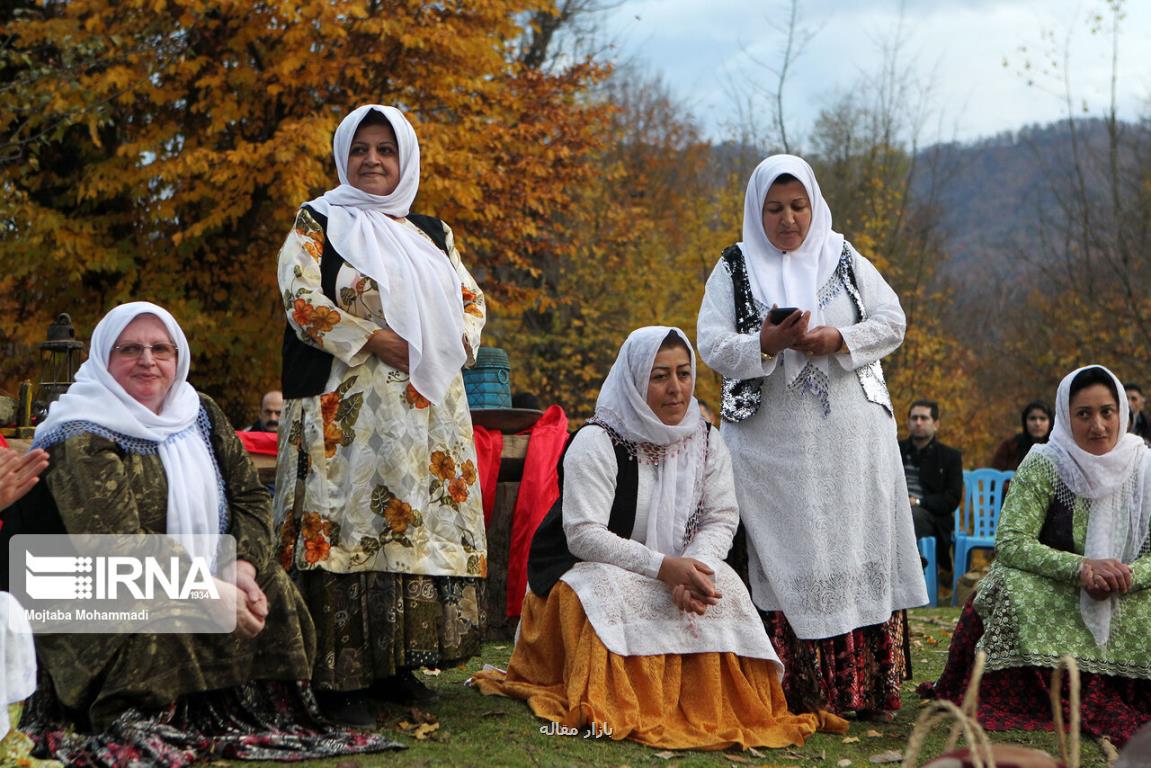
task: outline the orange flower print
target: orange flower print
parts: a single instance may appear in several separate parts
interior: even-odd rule
[[[477,317],[483,317],[483,312],[476,302],[478,295],[476,291],[471,290],[465,286],[461,286],[465,314],[468,314]]]
[[[333,329],[335,325],[340,322],[340,315],[338,311],[324,306],[314,307],[313,316],[311,322],[311,335],[315,338],[319,338]]]
[[[314,240],[308,239],[303,242],[303,248],[313,260],[319,262],[322,256],[322,245],[317,243]]]
[[[407,403],[412,407],[419,409],[425,409],[430,406],[430,402],[422,395],[417,391],[413,385],[409,383],[406,388],[404,396]]]
[[[303,516],[301,528],[301,532],[304,538],[308,539],[322,536],[326,537],[330,536],[333,529],[333,524],[331,520],[322,517],[317,513],[308,513]]]
[[[342,444],[344,436],[339,424],[333,422],[324,424],[324,436],[325,454],[327,458],[332,458],[336,453],[337,447]]]
[[[462,503],[468,499],[468,484],[461,478],[452,479],[448,486],[448,491],[453,500],[457,503]]]
[[[323,518],[318,513],[308,513],[303,516],[301,527],[301,533],[304,540],[305,550],[305,561],[309,564],[314,564],[328,557],[330,550],[330,543],[329,539],[333,530],[333,524],[331,520]]]
[[[339,392],[331,392],[320,395],[321,402],[322,422],[326,425],[334,420],[338,410],[341,398]]]
[[[442,451],[435,451],[431,454],[430,469],[432,475],[444,480],[449,480],[455,476],[455,463],[451,456]]]
[[[285,571],[290,571],[293,566],[297,533],[295,522],[292,518],[288,518],[281,529],[279,556],[279,562]]]
[[[305,561],[310,565],[327,559],[330,552],[330,543],[324,539],[310,539],[305,541]]]
[[[474,463],[470,458],[463,463],[461,467],[461,477],[468,486],[473,485],[477,479],[477,471]]]
[[[384,511],[384,515],[392,531],[397,534],[403,534],[411,523],[413,519],[412,510],[410,505],[397,498],[392,498],[387,504]]]
[[[297,325],[306,331],[312,320],[312,315],[314,307],[302,298],[296,298],[293,303],[292,316]]]

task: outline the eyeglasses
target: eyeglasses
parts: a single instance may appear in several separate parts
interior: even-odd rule
[[[129,343],[112,347],[121,357],[131,359],[138,359],[143,353],[145,349],[150,350],[154,360],[165,361],[174,359],[177,355],[177,347],[173,344],[161,342],[154,344]]]

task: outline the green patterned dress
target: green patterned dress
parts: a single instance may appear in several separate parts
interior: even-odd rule
[[[431,404],[410,383],[409,376],[362,349],[372,332],[387,326],[377,284],[345,261],[337,272],[334,302],[322,289],[321,258],[332,251],[322,224],[303,207],[279,254],[278,277],[288,323],[301,341],[332,356],[331,370],[322,395],[287,399],[281,421],[275,507],[281,542],[280,561],[293,574],[311,610],[317,629],[317,662],[312,683],[321,690],[357,691],[410,668],[455,664],[478,653],[484,628],[483,587],[487,570],[486,541],[472,426],[461,374],[454,379],[440,405]],[[464,344],[471,362],[485,321],[484,295],[461,261],[450,229],[444,224],[447,256],[459,279],[464,311]],[[422,238],[428,236],[407,219],[403,222]]]
[[[1033,452],[1024,460],[1014,478],[998,524],[995,563],[981,584],[974,605],[986,628],[978,646],[988,654],[987,669],[994,670],[1025,666],[1052,667],[1063,654],[1072,653],[1082,671],[1128,678],[1151,679],[1151,589],[1151,558],[1145,541],[1139,558],[1132,563],[1133,577],[1132,591],[1118,597],[1106,646],[1097,645],[1081,617],[1079,574],[1089,515],[1084,500],[1074,498],[1058,478],[1050,460]],[[1042,543],[1040,539],[1049,537],[1054,515],[1048,513],[1060,504],[1070,512],[1071,551],[1062,551]]]
[[[251,563],[270,606],[265,629],[251,640],[238,635],[188,634],[41,634],[36,637],[37,656],[60,701],[80,723],[104,731],[128,707],[143,711],[164,708],[186,694],[230,688],[256,680],[293,682],[309,679],[315,643],[312,622],[297,590],[275,560],[270,500],[245,450],[217,404],[201,394],[201,402],[211,424],[210,442],[224,482],[238,558]],[[132,452],[113,439],[83,431],[49,447],[50,469],[43,475],[67,531],[91,533],[166,532],[167,480],[159,454]]]

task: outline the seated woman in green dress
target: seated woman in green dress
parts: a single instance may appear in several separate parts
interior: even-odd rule
[[[78,371],[74,385],[54,405],[37,431],[34,447],[47,449],[50,463],[42,482],[43,519],[56,519],[68,533],[111,534],[163,534],[182,543],[193,541],[187,535],[229,533],[236,541],[236,583],[216,582],[235,599],[236,629],[229,634],[38,634],[35,641],[42,675],[23,724],[44,756],[53,756],[67,764],[182,764],[204,754],[259,758],[323,756],[376,749],[388,744],[376,737],[323,730],[308,686],[314,650],[314,627],[297,590],[275,560],[270,498],[222,409],[187,383],[191,355],[187,340],[172,315],[155,304],[134,301],[111,310],[93,330],[90,357]]]
[[[1034,445],[1019,467],[1004,504],[997,531],[996,561],[962,614],[951,643],[947,665],[938,682],[922,687],[921,694],[961,701],[977,650],[987,652],[987,671],[981,684],[978,719],[989,730],[1050,728],[1049,680],[1056,661],[1066,653],[1075,656],[1082,674],[1082,724],[1084,731],[1122,745],[1151,717],[1151,658],[1146,641],[1151,635],[1151,543],[1147,534],[1151,515],[1151,453],[1137,436],[1125,434],[1129,408],[1121,382],[1106,368],[1091,365],[1068,374],[1058,387],[1055,424],[1048,443]]]

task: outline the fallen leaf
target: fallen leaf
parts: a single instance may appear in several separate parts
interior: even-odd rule
[[[842,741],[843,744],[847,744],[856,743],[860,741],[859,737],[849,736],[843,738]]]
[[[865,732],[865,736],[873,738],[882,737],[884,734],[876,730],[872,729]]]
[[[653,757],[663,760],[668,760],[673,758],[677,756],[677,753],[673,751],[663,751],[661,752],[654,753]]]
[[[421,673],[426,676],[437,677],[441,675],[441,670],[437,668],[431,668],[421,667],[420,670]]]
[[[852,765],[852,760],[844,758],[839,760],[836,765],[840,768],[845,768]]]
[[[938,640],[933,636],[928,636],[926,639],[926,643],[929,645],[938,645]]]
[[[752,747],[748,749],[748,754],[756,758],[765,758],[766,756],[765,754],[759,751]]]
[[[739,763],[743,764],[750,763],[750,758],[742,755],[736,754],[724,754],[724,757],[731,762]]]
[[[429,736],[440,728],[440,723],[423,723],[414,729],[411,734],[416,740],[421,741],[427,740]]]
[[[503,711],[488,711],[482,713],[480,717],[504,717],[508,714]]]
[[[897,750],[890,750],[869,756],[869,762],[876,764],[902,762],[903,758],[902,752]]]

